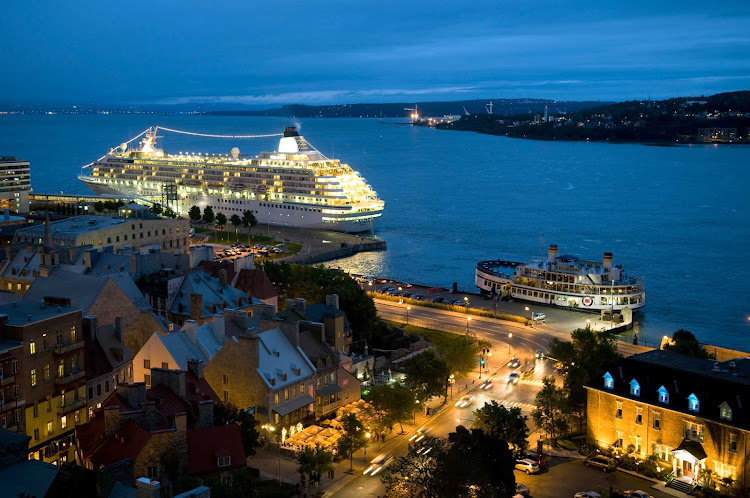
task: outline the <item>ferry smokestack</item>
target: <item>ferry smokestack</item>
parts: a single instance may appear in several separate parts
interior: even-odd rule
[[[550,264],[554,264],[557,256],[558,248],[556,244],[550,244],[548,254],[548,261]]]
[[[294,137],[299,136],[299,133],[297,127],[293,126],[289,127],[285,127],[284,130],[283,137]]]
[[[609,252],[605,252],[603,255],[603,266],[607,271],[611,270],[612,266],[613,253]]]

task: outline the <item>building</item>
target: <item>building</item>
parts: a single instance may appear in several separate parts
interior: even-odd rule
[[[273,306],[274,311],[278,311],[278,293],[274,287],[267,274],[261,269],[242,269],[239,272],[234,284],[236,288],[265,303]]]
[[[88,418],[92,418],[94,410],[100,408],[102,403],[119,384],[123,383],[130,384],[134,383],[133,370],[133,355],[123,341],[122,322],[121,317],[115,317],[115,325],[99,326],[97,317],[92,315],[83,317],[83,329],[85,344],[86,366],[87,379],[86,384]]]
[[[247,459],[244,451],[239,424],[228,424],[197,429],[187,431],[187,438],[188,473],[197,477],[216,477],[226,484],[230,484],[232,471],[247,467]]]
[[[15,432],[25,433],[23,421],[23,409],[25,402],[21,393],[22,380],[21,376],[22,342],[2,339],[0,343],[0,428]]]
[[[337,353],[349,354],[349,350],[352,340],[352,330],[345,312],[339,308],[339,298],[337,294],[326,295],[326,304],[318,303],[308,306],[304,309],[297,310],[309,320],[315,322],[321,323],[325,325],[326,342],[332,346]]]
[[[59,470],[60,467],[28,458],[29,452],[29,437],[22,434],[17,434],[0,428],[0,483],[2,483],[2,495],[9,497],[45,497]]]
[[[671,468],[677,478],[675,487],[683,481],[688,488],[701,480],[703,468],[710,470],[716,482],[728,476],[744,488],[747,483],[750,450],[747,443],[750,436],[750,357],[721,362],[685,356],[667,351],[655,350],[621,359],[608,367],[602,378],[593,380],[587,387],[587,439],[600,448],[613,447],[643,458],[654,454],[663,468]]]
[[[2,156],[0,159],[0,211],[6,209],[18,213],[29,213],[29,191],[31,191],[29,162],[17,159],[11,156]]]
[[[189,221],[182,219],[164,219],[160,218],[140,219],[119,218],[89,215],[76,216],[53,222],[49,224],[54,247],[61,249],[88,245],[98,250],[111,245],[116,252],[119,248],[129,247],[139,249],[144,246],[187,253],[189,246]],[[15,243],[37,246],[42,245],[45,227],[39,225],[17,230],[14,239]]]
[[[252,307],[253,301],[249,295],[227,284],[226,278],[214,278],[201,271],[194,271],[183,276],[177,285],[167,309],[167,318],[171,321],[180,325],[191,319],[200,324],[210,320],[212,316],[227,308],[248,309]]]
[[[24,424],[25,432],[30,437],[29,458],[60,464],[75,460],[74,433],[75,425],[86,422],[85,367],[84,343],[82,329],[82,317],[80,309],[71,306],[69,301],[60,300],[53,304],[49,301],[31,302],[19,302],[0,305],[0,339],[16,341],[22,344],[19,361],[23,368],[18,373],[19,396],[16,400],[17,410],[22,410],[22,419],[19,423]]]

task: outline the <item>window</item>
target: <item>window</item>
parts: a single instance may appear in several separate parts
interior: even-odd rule
[[[279,404],[279,399],[280,401],[279,394],[278,392],[274,394],[274,396],[275,404]]]
[[[614,387],[614,380],[610,373],[606,372],[603,377],[604,379],[604,387],[608,389],[613,389]]]
[[[154,479],[158,477],[158,468],[156,464],[151,464],[147,466],[147,477],[150,479]]]
[[[66,416],[62,416],[60,426],[61,424],[61,429],[66,429],[67,427],[67,418]]]
[[[639,425],[642,425],[643,415],[643,408],[641,407],[636,407],[636,414],[635,423]]]
[[[36,369],[31,369],[30,373],[31,379],[31,386],[33,387],[37,385],[37,382]]]
[[[88,399],[93,399],[94,395],[94,392],[93,387],[89,387],[88,390]]]
[[[699,411],[699,401],[695,394],[691,394],[688,398],[688,408],[690,411],[697,412]]]
[[[640,396],[640,386],[636,380],[632,379],[630,383],[630,394],[637,397]]]
[[[74,325],[73,324],[70,328],[70,332],[71,342],[76,342],[77,335],[76,330],[76,326]]]
[[[48,421],[47,424],[47,434],[52,434],[53,432],[53,423],[52,421]]]
[[[688,421],[684,421],[683,426],[683,433],[685,438],[700,442],[702,443],[704,439],[703,432],[703,426],[699,424],[692,422]]]
[[[110,384],[109,380],[105,380],[105,393],[108,393],[110,389]]]
[[[660,415],[658,412],[654,412],[653,417],[653,429],[658,430],[660,430]]]
[[[48,364],[47,363],[44,367],[44,380],[46,381],[50,379],[50,365]]]
[[[222,379],[224,385],[228,384],[228,374],[224,373],[223,375],[222,373]]]
[[[39,436],[39,430],[40,429],[36,428],[34,430],[34,439],[35,441],[39,441],[40,437]]]
[[[36,352],[36,347],[34,339],[30,339],[29,343],[30,353],[32,355],[34,355]]]
[[[12,373],[14,374],[18,373],[18,361],[16,360],[12,360],[11,366],[12,364]]]
[[[144,359],[143,365],[144,363],[144,369],[150,369],[150,360],[148,359]]]
[[[229,402],[230,395],[228,390],[224,390],[223,393],[224,398],[224,402],[227,403]]]
[[[231,465],[231,456],[222,456],[217,459],[217,466],[220,467],[226,467]]]
[[[738,435],[736,434],[730,434],[730,438],[729,451],[733,453],[737,452],[738,439]]]
[[[43,347],[45,351],[49,351],[50,348],[49,343],[49,339],[47,336],[47,334],[44,334],[43,337]]]
[[[65,374],[64,373],[64,360],[61,359],[59,362],[58,367],[58,377],[62,378]]]
[[[144,374],[144,381],[147,387],[150,387],[151,385],[151,375],[146,374],[145,376]]]
[[[74,412],[74,423],[77,424],[80,422],[80,418],[79,413],[83,411],[82,410],[78,411],[78,410]]]
[[[39,414],[38,413],[38,403],[36,400],[33,405],[33,418],[38,418]]]
[[[97,395],[97,396],[101,396],[102,394],[102,386],[100,382],[96,387]]]
[[[623,444],[623,431],[621,430],[617,430],[616,433],[617,438],[614,444],[615,447],[619,447],[622,448]]]
[[[664,404],[668,404],[669,400],[669,394],[665,387],[662,385],[658,390],[658,394],[659,402],[663,403]]]
[[[617,401],[616,410],[616,418],[621,419],[622,419],[623,407],[623,402],[621,401]]]
[[[634,437],[635,441],[635,451],[637,454],[641,454],[642,451],[641,438],[640,436],[636,436]]]
[[[736,480],[736,470],[734,466],[729,465],[725,463],[714,460],[715,471],[715,475],[720,479],[728,477]]]
[[[284,398],[286,402],[289,398],[289,390],[287,389],[285,389],[284,394]]]
[[[654,449],[653,454],[659,459],[663,461],[670,462],[672,458],[672,454],[669,446],[662,444],[654,443]]]
[[[304,384],[300,384],[299,387],[299,393],[300,395],[304,394]]]
[[[166,369],[170,368],[168,366],[168,362],[162,362],[161,367],[162,369]]]
[[[725,402],[719,406],[720,410],[720,418],[726,420],[731,421],[732,419],[732,410],[730,406]]]

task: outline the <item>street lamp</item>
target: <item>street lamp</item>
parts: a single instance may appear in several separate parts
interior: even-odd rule
[[[466,327],[465,335],[468,340],[469,327],[471,319],[471,316],[467,316]]]
[[[464,296],[464,298],[463,298],[465,303],[466,313],[468,314],[469,305],[469,301],[468,296]]]
[[[508,352],[510,355],[511,350],[511,346],[513,334],[511,333],[509,333],[508,336],[509,340],[508,347]]]
[[[530,326],[533,327],[533,313],[527,305],[525,308],[525,311],[530,312]]]
[[[450,390],[450,396],[452,400],[452,386],[455,382],[455,378],[454,374],[451,374],[449,378]]]
[[[411,310],[411,306],[407,306],[406,311],[406,323],[408,326],[409,322],[409,311]]]
[[[399,304],[403,304],[403,296],[401,296],[402,288],[401,286],[398,286],[399,296]]]
[[[365,437],[366,438],[364,448],[364,456],[363,456],[365,463],[366,461],[366,452],[367,448],[369,445],[369,440],[371,436],[371,434],[368,430],[368,432],[366,432]]]

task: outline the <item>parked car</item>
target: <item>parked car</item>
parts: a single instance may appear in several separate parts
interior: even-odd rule
[[[423,300],[424,298],[425,297],[421,294],[413,294],[411,297],[411,299],[418,300]]]
[[[593,467],[600,468],[604,471],[611,471],[615,470],[616,466],[616,462],[614,459],[601,455],[589,457],[584,460],[584,465]]]
[[[518,358],[514,357],[508,362],[508,366],[512,368],[518,368],[520,365],[520,361]]]
[[[518,372],[512,372],[509,376],[507,382],[509,384],[517,384],[519,380],[519,376]]]
[[[601,495],[593,491],[583,491],[575,494],[574,498],[601,498]]]
[[[544,456],[539,454],[535,452],[530,452],[524,455],[524,459],[532,460],[540,466],[540,468],[546,468],[548,464],[548,460]]]
[[[524,497],[529,497],[530,495],[530,489],[524,485],[520,483],[517,483],[516,488],[516,493]]]
[[[653,496],[641,490],[628,490],[623,492],[624,496],[628,497],[629,498],[654,498]]]
[[[541,320],[545,320],[546,318],[546,314],[544,313],[533,313],[532,317],[534,321]]]
[[[445,298],[441,296],[438,296],[432,299],[433,304],[434,303],[443,303],[445,302]]]
[[[532,461],[527,459],[523,459],[519,460],[516,460],[515,469],[523,471],[527,474],[538,473],[540,469],[539,465]]]

